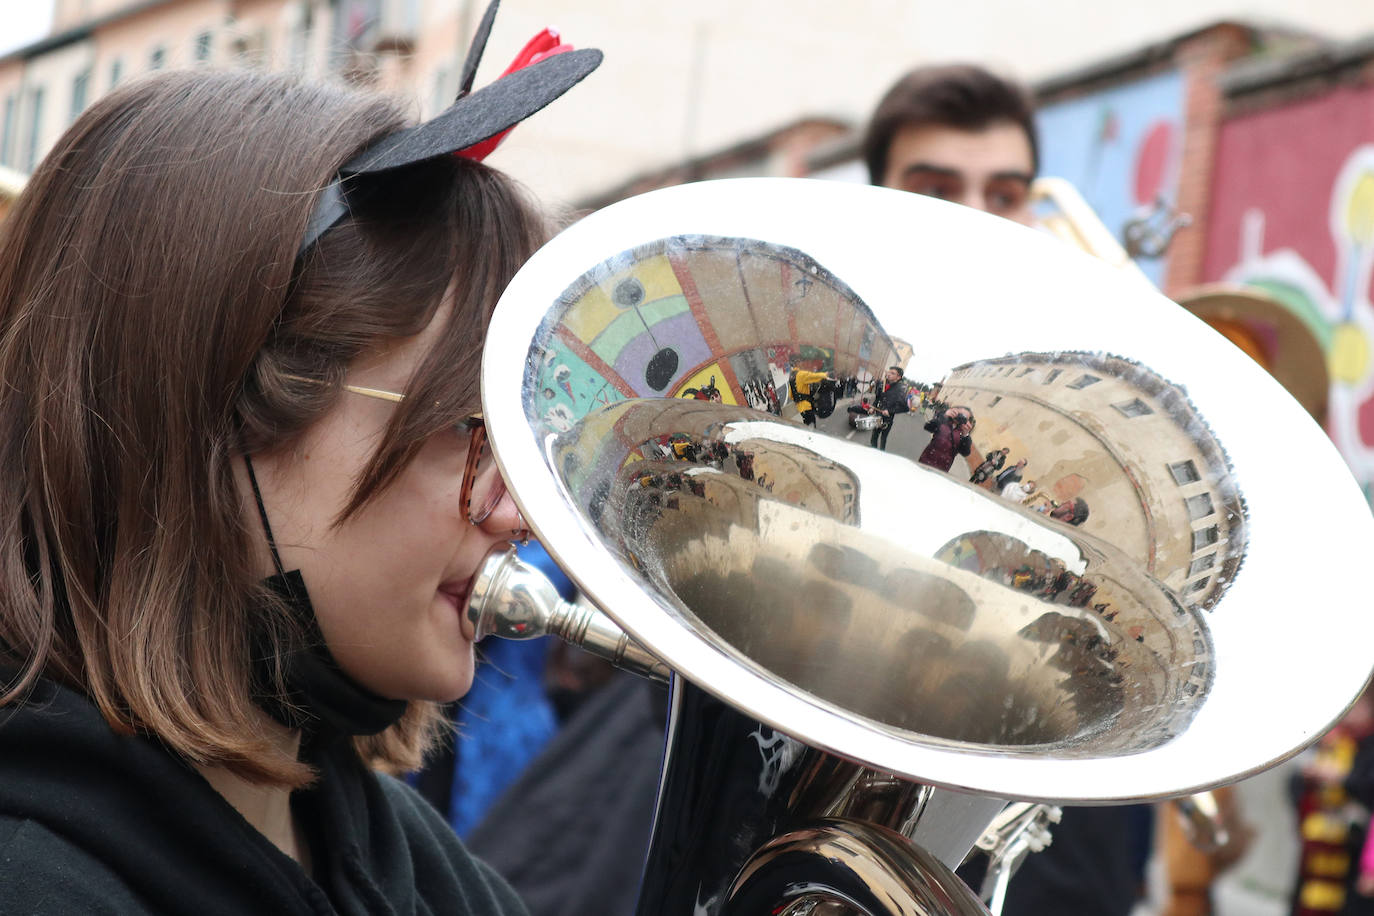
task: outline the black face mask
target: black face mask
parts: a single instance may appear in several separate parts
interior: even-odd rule
[[[281,562],[251,461],[245,454],[245,463],[276,573],[264,581],[265,585],[285,603],[306,638],[306,644],[291,653],[285,661],[286,704],[271,695],[260,698],[258,704],[284,725],[316,733],[330,732],[344,736],[375,735],[399,720],[408,707],[405,701],[387,699],[369,691],[343,671],[327,648],[300,570],[285,571]],[[269,669],[272,661],[264,651],[254,651],[258,683],[271,684]]]

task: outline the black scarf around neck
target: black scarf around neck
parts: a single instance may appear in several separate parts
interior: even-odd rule
[[[388,699],[371,692],[342,670],[326,645],[301,572],[283,568],[251,460],[246,454],[244,460],[276,573],[263,583],[283,601],[306,636],[306,644],[290,654],[286,661],[287,703],[266,695],[258,701],[273,717],[287,726],[315,733],[330,732],[351,737],[378,734],[400,719],[408,707],[405,701]],[[273,661],[265,652],[254,652],[259,683],[271,683],[269,669]]]

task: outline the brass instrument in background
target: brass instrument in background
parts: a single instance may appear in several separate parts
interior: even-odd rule
[[[1042,176],[1034,180],[1031,187],[1031,200],[1037,211],[1037,225],[1045,231],[1078,249],[1120,270],[1143,283],[1150,282],[1115,235],[1101,222],[1096,213],[1072,184],[1065,179],[1051,176]]]
[[[1202,792],[1287,758],[1322,733],[1364,686],[1372,621],[1357,609],[1359,553],[1374,528],[1354,483],[1325,436],[1269,376],[1145,285],[1021,226],[917,195],[817,182],[749,180],[689,185],[634,198],[583,219],[543,248],[509,285],[490,327],[483,367],[484,413],[501,470],[537,536],[604,615],[562,605],[510,557],[490,557],[467,608],[481,633],[560,632],[650,674],[671,671],[671,713],[656,825],[640,897],[640,914],[802,913],[971,914],[987,909],[951,872],[975,845],[1008,867],[1044,841],[1048,809],[1006,801],[1086,804],[1162,799]],[[885,452],[851,430],[841,411],[807,428],[792,405],[761,397],[799,367],[853,379],[877,378],[891,364],[930,391],[934,413],[897,417]],[[977,451],[1006,447],[1038,487],[1024,502],[976,483],[938,406],[975,421]],[[1276,431],[1304,462],[1305,487],[1292,487],[1292,467],[1271,447]],[[1242,389],[1264,402],[1265,429],[1233,395]],[[683,398],[711,375],[722,402]],[[1305,507],[1316,503],[1334,536],[1324,538]],[[992,872],[988,897],[1005,892],[1005,871]]]
[[[1198,317],[1261,365],[1320,423],[1324,423],[1330,378],[1322,345],[1309,326],[1271,294],[1259,288],[1233,283],[1212,283],[1189,290],[1175,298],[1179,305]],[[1041,176],[1032,183],[1031,196],[1038,211],[1038,227],[1142,282],[1149,283],[1126,248],[1102,222],[1072,184],[1061,178]],[[1176,213],[1170,222],[1174,230],[1188,226],[1192,219]],[[1172,230],[1161,238],[1165,245],[1173,238]],[[1165,251],[1155,248],[1153,256],[1160,257]]]

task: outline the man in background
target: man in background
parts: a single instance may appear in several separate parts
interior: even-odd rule
[[[903,381],[903,373],[900,367],[893,366],[886,370],[884,382],[872,410],[883,418],[883,424],[872,432],[870,445],[886,452],[888,438],[897,414],[909,412],[906,387]]]
[[[1031,96],[1023,86],[971,64],[917,67],[899,79],[879,101],[866,130],[862,150],[872,184],[949,200],[1029,226],[1033,220],[1029,188],[1038,170],[1038,143]],[[1046,850],[1028,857],[1010,885],[1002,916],[1046,916],[1069,913],[1127,916],[1141,895],[1144,866],[1149,854],[1152,813],[1148,806],[1065,808],[1062,821],[1052,830],[1053,842]],[[959,873],[977,889],[980,876],[961,869]]]
[[[816,368],[808,369],[798,360],[794,360],[789,376],[790,396],[799,412],[804,425],[816,426],[816,402],[819,391],[818,386],[836,380],[828,373]]]
[[[862,150],[872,184],[924,194],[979,209],[1024,224],[1031,224],[1030,185],[1038,169],[1038,144],[1030,95],[1023,87],[976,66],[961,64],[915,68],[896,82],[882,98],[867,125]]]

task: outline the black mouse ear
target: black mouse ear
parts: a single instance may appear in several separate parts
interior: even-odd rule
[[[462,68],[457,98],[461,98],[471,92],[476,73],[487,43],[499,4],[499,0],[492,0],[485,12],[471,43]]]
[[[546,106],[584,78],[600,64],[603,56],[599,50],[586,49],[559,53],[511,73],[472,93],[461,96],[447,109],[428,121],[383,138],[346,163],[340,171],[342,177],[355,177],[391,170],[448,154],[459,153],[507,130]]]
[[[493,0],[479,25],[462,70],[459,93],[454,103],[435,117],[419,125],[381,137],[343,165],[333,181],[320,193],[298,251],[298,257],[348,212],[348,195],[365,190],[369,177],[453,153],[481,161],[511,128],[561,96],[599,66],[604,56],[598,49],[574,50],[550,30],[544,30],[527,43],[509,69],[499,78],[476,92],[470,91],[499,3]]]

